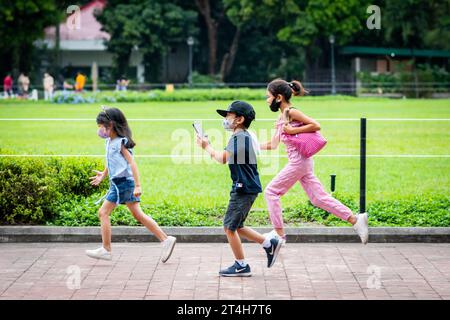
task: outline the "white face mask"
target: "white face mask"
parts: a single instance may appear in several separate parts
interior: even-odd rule
[[[226,118],[224,118],[223,122],[223,126],[225,130],[230,131],[234,131],[232,130],[236,127],[233,124],[235,119],[230,120]]]

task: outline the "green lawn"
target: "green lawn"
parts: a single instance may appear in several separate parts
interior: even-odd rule
[[[359,122],[322,120],[321,119],[368,117],[368,135],[367,154],[375,155],[448,155],[450,147],[450,121],[370,121],[371,118],[427,118],[450,119],[450,100],[331,99],[310,98],[303,100],[294,100],[297,107],[309,116],[319,119],[323,135],[328,139],[328,145],[319,155],[359,155]],[[92,119],[92,121],[1,121],[0,149],[2,154],[67,154],[100,155],[104,153],[104,142],[97,137],[95,118],[100,109],[100,105],[62,105],[43,103],[0,101],[0,118],[39,118]],[[189,159],[184,163],[179,163],[181,159],[138,157],[138,162],[144,192],[142,199],[144,204],[159,203],[164,200],[186,206],[214,207],[226,205],[230,186],[229,172],[226,166],[211,163],[208,159]],[[383,199],[393,200],[416,195],[448,195],[450,184],[450,157],[432,158],[369,158],[367,162],[368,202]],[[214,119],[202,123],[217,149],[223,148],[229,135],[223,134],[221,119],[215,112],[215,108],[226,108],[229,101],[214,102],[165,102],[113,104],[123,111],[129,119],[155,118],[164,119]],[[180,147],[180,143],[186,146],[188,153],[202,155],[195,145],[191,121],[129,121],[137,144],[135,155],[170,155]],[[315,157],[315,172],[329,191],[329,174],[337,173],[337,192],[356,198],[359,191],[359,159],[355,157]],[[259,165],[263,187],[267,184],[286,162],[284,148],[270,153],[263,152]],[[273,121],[255,121],[251,126],[261,141],[269,139]],[[298,184],[283,199],[283,203],[287,208],[306,199],[303,191]],[[276,115],[270,111],[264,100],[251,102],[255,108],[258,119],[275,119]],[[254,208],[267,208],[261,195],[255,203]],[[279,155],[283,156],[268,158],[263,155]],[[176,141],[177,133],[185,137]]]

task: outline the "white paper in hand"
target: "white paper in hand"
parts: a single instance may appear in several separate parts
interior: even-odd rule
[[[198,122],[194,122],[193,125],[194,129],[199,137],[207,137],[203,132],[203,130],[201,124]]]

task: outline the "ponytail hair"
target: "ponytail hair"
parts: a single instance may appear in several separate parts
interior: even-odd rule
[[[297,96],[303,96],[309,93],[309,91],[305,90],[303,86],[300,81],[294,80],[288,82],[282,79],[275,79],[268,84],[267,89],[273,96],[282,95],[287,102],[289,102],[292,96],[292,95]]]
[[[292,91],[292,94],[295,96],[303,96],[309,93],[309,91],[305,90],[303,86],[300,81],[294,80],[288,83],[288,84]]]

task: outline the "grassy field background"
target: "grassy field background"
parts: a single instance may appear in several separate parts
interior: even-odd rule
[[[359,155],[359,121],[326,120],[324,119],[368,117],[367,155],[450,155],[450,121],[370,121],[375,118],[393,118],[450,119],[450,100],[410,100],[309,98],[294,100],[294,105],[308,115],[319,120],[322,127],[322,134],[328,139],[328,145],[315,160],[315,173],[329,191],[330,174],[337,174],[337,192],[357,199],[359,190],[359,157],[323,157],[327,155]],[[195,145],[191,119],[212,119],[203,122],[203,126],[210,135],[214,147],[219,150],[225,146],[229,134],[223,134],[221,119],[214,110],[218,108],[226,108],[230,101],[180,102],[118,103],[110,105],[121,109],[129,119],[157,118],[161,121],[129,121],[137,144],[135,150],[143,187],[142,203],[147,204],[157,204],[165,201],[183,206],[207,208],[226,205],[231,184],[227,166],[212,163],[209,159],[188,159],[187,163],[179,163],[179,159],[141,157],[148,155],[171,155],[180,142],[184,143],[193,155],[202,155],[201,150]],[[79,105],[24,102],[0,101],[0,119],[39,118],[62,118],[68,120],[52,121],[1,121],[0,154],[35,154],[104,155],[104,141],[97,137],[95,118],[100,109],[98,104],[85,104]],[[413,196],[442,195],[448,196],[450,184],[450,157],[420,158],[376,158],[367,159],[367,192],[368,202],[385,199],[392,200]],[[262,183],[264,188],[286,162],[284,147],[276,151],[263,152],[259,162]],[[250,101],[256,110],[257,120],[251,127],[261,141],[269,140],[274,121],[258,121],[258,119],[275,119],[277,115],[270,111],[265,101]],[[307,199],[300,185],[296,185],[282,200],[284,206],[289,207]],[[264,200],[260,195],[253,208],[267,209]],[[187,139],[175,140],[174,133],[188,134]],[[163,119],[188,119],[176,122]]]

